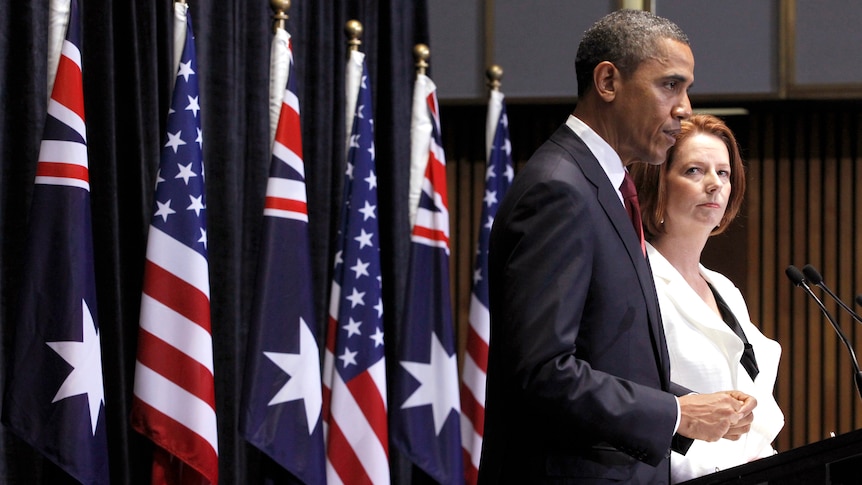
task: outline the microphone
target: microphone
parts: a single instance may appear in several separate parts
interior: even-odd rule
[[[795,286],[800,287],[815,300],[822,312],[827,318],[841,340],[847,348],[849,352],[854,371],[854,379],[857,390],[862,399],[862,376],[856,356],[852,346],[844,333],[818,297],[814,293],[806,282],[805,277],[799,269],[792,265],[789,265],[785,272],[788,277]]]
[[[856,313],[833,292],[826,286],[820,273],[810,264],[807,264],[801,269],[807,281],[821,288],[846,311],[851,315],[853,319],[862,324],[862,318]],[[857,295],[857,303],[862,296],[862,295]]]

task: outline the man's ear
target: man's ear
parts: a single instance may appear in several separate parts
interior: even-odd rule
[[[607,102],[612,101],[616,94],[617,81],[620,79],[620,73],[613,63],[607,61],[603,61],[596,66],[593,72],[593,81],[597,92],[600,97]]]

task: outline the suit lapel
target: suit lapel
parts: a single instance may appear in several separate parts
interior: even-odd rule
[[[612,186],[603,168],[584,142],[567,127],[563,126],[550,138],[570,152],[574,161],[581,169],[585,176],[596,188],[598,201],[625,247],[628,255],[636,269],[642,293],[646,303],[650,334],[657,366],[660,371],[663,389],[668,389],[670,369],[666,343],[658,309],[658,301],[648,260],[643,254],[639,239],[620,199],[616,188]]]

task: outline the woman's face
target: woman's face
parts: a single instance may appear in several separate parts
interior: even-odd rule
[[[730,174],[731,168],[727,146],[717,137],[709,134],[699,133],[686,139],[679,144],[665,174],[667,203],[664,219],[665,232],[698,230],[710,232],[722,221],[731,192]]]

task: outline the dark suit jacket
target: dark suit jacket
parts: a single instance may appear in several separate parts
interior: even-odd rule
[[[590,150],[566,125],[562,127],[537,151],[516,178],[500,206],[492,229],[490,252],[490,298],[491,326],[484,442],[479,474],[481,484],[598,483],[668,483],[669,477],[668,459],[678,410],[674,397],[688,391],[669,382],[669,363],[653,279],[636,234],[616,190]]]

